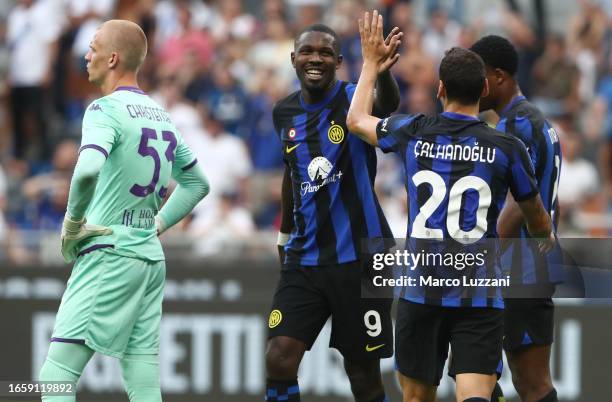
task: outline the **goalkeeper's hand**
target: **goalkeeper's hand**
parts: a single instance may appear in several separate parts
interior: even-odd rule
[[[71,262],[75,260],[78,252],[77,245],[84,240],[91,237],[105,235],[109,235],[113,233],[112,229],[104,226],[89,224],[87,224],[85,219],[78,221],[74,220],[66,214],[63,223],[61,234],[61,252],[66,262]]]

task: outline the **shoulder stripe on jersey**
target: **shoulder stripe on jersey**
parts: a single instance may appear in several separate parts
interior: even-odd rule
[[[186,171],[190,169],[197,164],[198,161],[197,158],[185,166],[181,168],[182,171]]]
[[[106,158],[108,158],[109,155],[107,151],[102,147],[96,144],[88,144],[83,146],[79,149],[79,153],[86,149],[94,149],[102,153],[105,157]]]

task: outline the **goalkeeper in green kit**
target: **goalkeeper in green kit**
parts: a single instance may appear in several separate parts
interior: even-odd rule
[[[76,383],[94,351],[120,359],[124,384],[131,401],[161,402],[158,361],[159,333],[165,272],[164,254],[157,236],[188,214],[209,191],[208,183],[195,158],[164,110],[137,87],[137,72],[145,57],[147,49],[146,36],[138,25],[128,21],[112,20],[101,25],[93,38],[86,58],[89,81],[99,87],[104,95],[89,106],[84,116],[81,147],[71,184],[67,210],[63,226],[61,251],[66,261],[75,263],[58,311],[48,354],[40,373],[40,381],[63,381]],[[43,394],[42,401],[61,402],[75,401],[75,397]],[[171,176],[179,184],[160,211],[160,206],[167,193]]]

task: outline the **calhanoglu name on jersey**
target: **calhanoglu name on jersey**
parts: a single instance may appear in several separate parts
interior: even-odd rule
[[[473,145],[445,144],[437,144],[421,140],[415,143],[414,152],[415,157],[422,157],[449,160],[457,161],[494,163],[496,155],[496,149],[489,147],[480,147],[476,141]]]
[[[510,275],[503,278],[470,278],[466,277],[458,278],[438,278],[431,276],[420,276],[417,278],[404,275],[397,278],[387,278],[379,275],[373,277],[372,281],[375,287],[461,287],[510,287]]]

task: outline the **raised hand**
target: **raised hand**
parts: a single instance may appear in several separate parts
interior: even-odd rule
[[[364,63],[372,63],[377,66],[379,73],[387,70],[396,63],[399,58],[397,50],[401,42],[401,38],[403,35],[396,26],[384,40],[382,35],[383,27],[383,17],[379,15],[377,10],[374,10],[371,19],[368,11],[364,13],[364,18],[359,20],[359,29]]]

